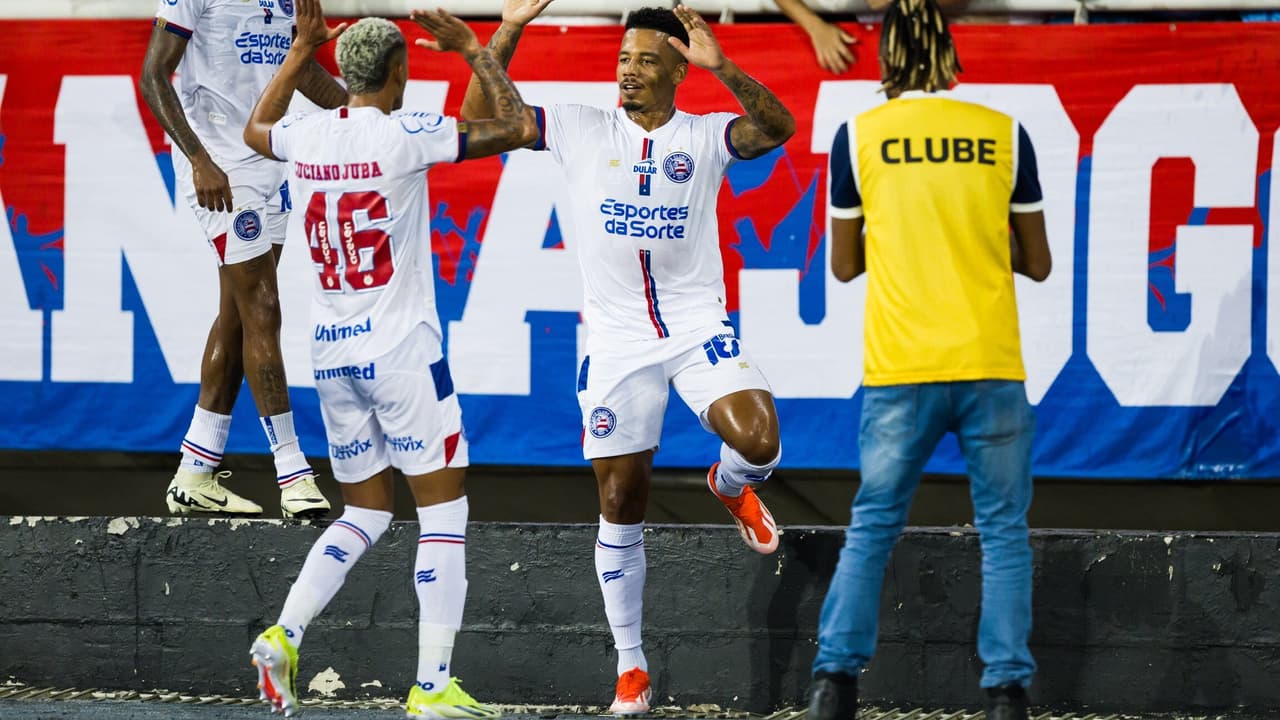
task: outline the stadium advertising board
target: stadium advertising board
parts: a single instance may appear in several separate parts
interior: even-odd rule
[[[1278,192],[1270,182],[1280,110],[1280,26],[1163,24],[1089,27],[957,27],[963,72],[958,94],[1011,113],[1023,122],[1037,147],[1055,271],[1045,284],[1017,279],[1029,395],[1038,408],[1037,471],[1041,475],[1111,477],[1255,477],[1280,475],[1280,281],[1280,255],[1267,252],[1280,232],[1266,220]],[[175,451],[191,414],[203,341],[216,306],[214,261],[186,205],[175,202],[170,148],[136,93],[136,78],[149,30],[145,21],[0,22],[8,41],[0,47],[0,192],[8,221],[0,230],[0,447]],[[827,148],[840,121],[878,102],[873,28],[851,27],[861,41],[856,68],[839,78],[818,70],[803,32],[790,25],[717,26],[728,55],[776,91],[798,119],[798,133],[782,150],[731,168],[718,200],[729,309],[744,342],[773,385],[779,403],[786,467],[856,468],[864,278],[845,286],[830,277],[824,231]],[[524,151],[430,171],[438,299],[475,462],[573,465],[581,462],[574,384],[581,345],[579,278],[561,171],[547,154]],[[511,70],[530,102],[616,105],[613,71],[620,28],[539,26],[527,32]],[[305,247],[290,245],[281,266],[285,353],[304,450],[318,456],[325,448],[308,354],[308,298],[315,271]],[[408,107],[456,113],[468,75],[460,58],[414,51]],[[716,443],[673,397],[659,463],[700,467],[713,457]],[[737,109],[731,95],[705,72],[695,71],[680,90],[679,105],[692,112]],[[247,391],[240,397],[228,452],[265,452]],[[947,442],[929,465],[935,471],[963,470],[955,445]]]

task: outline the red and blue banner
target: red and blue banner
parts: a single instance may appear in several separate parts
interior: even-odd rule
[[[1037,408],[1036,470],[1039,475],[1138,478],[1280,477],[1280,281],[1280,253],[1270,253],[1280,234],[1269,222],[1280,111],[1280,26],[1261,24],[1161,24],[1087,27],[957,26],[954,33],[965,70],[957,94],[1009,112],[1024,124],[1037,148],[1055,271],[1045,284],[1018,283],[1028,393]],[[0,448],[178,451],[196,397],[200,355],[216,306],[216,263],[187,206],[175,199],[171,148],[137,92],[137,77],[151,26],[147,21],[0,21],[0,172],[0,193],[7,219],[0,235]],[[878,102],[875,27],[848,25],[859,41],[857,65],[843,77],[819,71],[804,33],[792,25],[750,24],[714,27],[729,57],[776,92],[797,118],[797,133],[782,149],[730,168],[718,202],[729,311],[749,352],[769,377],[779,403],[786,467],[856,468],[864,279],[844,286],[830,276],[825,236],[826,153],[839,122]],[[582,427],[574,392],[581,347],[581,293],[572,228],[560,226],[567,197],[563,172],[546,153],[523,152],[433,169],[429,178],[438,300],[475,463],[578,465]],[[525,35],[510,71],[531,103],[617,104],[614,70],[621,28],[534,26]],[[280,269],[285,351],[298,427],[309,456],[326,451],[309,360],[308,300],[315,270],[305,248],[289,245]],[[407,107],[457,113],[469,74],[461,58],[413,49]],[[670,402],[659,464],[700,468],[715,458],[718,445],[681,403]],[[694,69],[679,90],[678,105],[689,112],[737,110],[735,99],[708,73]],[[267,451],[248,392],[240,394],[227,453]],[[931,471],[963,472],[956,445],[948,441],[931,461]],[[483,39],[494,24],[476,25]]]

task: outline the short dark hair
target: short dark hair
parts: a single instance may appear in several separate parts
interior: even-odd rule
[[[658,31],[678,39],[687,46],[690,41],[688,33],[683,24],[670,8],[650,7],[632,11],[628,16],[625,26],[625,30],[636,29],[646,29]]]

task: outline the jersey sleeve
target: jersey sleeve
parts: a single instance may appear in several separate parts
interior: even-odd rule
[[[157,0],[158,4],[154,25],[184,39],[190,39],[195,31],[199,19],[204,12],[207,0]]]
[[[585,105],[565,104],[565,105],[533,106],[539,131],[539,136],[530,149],[550,151],[557,162],[562,163],[576,142],[585,137],[589,136],[594,128],[602,123],[609,111]]]
[[[1014,156],[1014,184],[1010,205],[1010,213],[1027,213],[1043,211],[1043,197],[1038,175],[1037,163],[1034,148],[1028,135],[1020,123],[1016,123],[1017,131],[1017,139]]]
[[[829,217],[840,219],[855,219],[863,216],[862,204],[856,178],[852,150],[855,146],[852,137],[851,123],[847,122],[840,126],[833,141],[829,159]]]
[[[712,147],[716,148],[719,157],[726,167],[736,161],[745,159],[732,144],[731,135],[734,124],[743,119],[741,115],[733,113],[714,113],[707,116],[711,126],[710,131],[714,135]]]
[[[292,142],[298,125],[309,113],[295,113],[286,116],[274,124],[269,132],[269,143],[272,155],[277,159],[283,161],[290,160],[292,153]]]
[[[456,118],[428,112],[399,112],[394,115],[402,153],[406,163],[414,168],[424,170],[441,162],[458,162],[465,158],[467,136],[465,132],[459,132]]]

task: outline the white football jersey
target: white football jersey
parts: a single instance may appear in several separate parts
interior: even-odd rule
[[[236,162],[260,158],[243,142],[243,132],[256,101],[272,76],[276,73],[291,45],[294,22],[294,0],[159,0],[155,25],[189,41],[177,71],[176,89],[188,122],[211,155],[222,162]]]
[[[405,112],[388,115],[373,107],[344,108],[287,116],[271,129],[272,154],[288,163],[290,188],[294,205],[287,236],[290,242],[305,242],[318,275],[312,305],[313,334],[312,355],[316,370],[335,368],[372,360],[394,349],[417,324],[426,323],[441,336],[434,290],[434,269],[430,239],[430,214],[425,171],[436,163],[461,160],[466,136],[458,133],[456,119],[430,113]]]
[[[572,216],[585,293],[584,314],[590,344],[666,338],[701,331],[725,321],[723,269],[715,207],[724,172],[736,158],[727,135],[738,115],[727,113],[695,115],[679,111],[664,125],[649,133],[628,118],[622,107],[611,110],[579,105],[559,105],[536,109],[542,134],[533,149],[548,149],[568,175]]]

